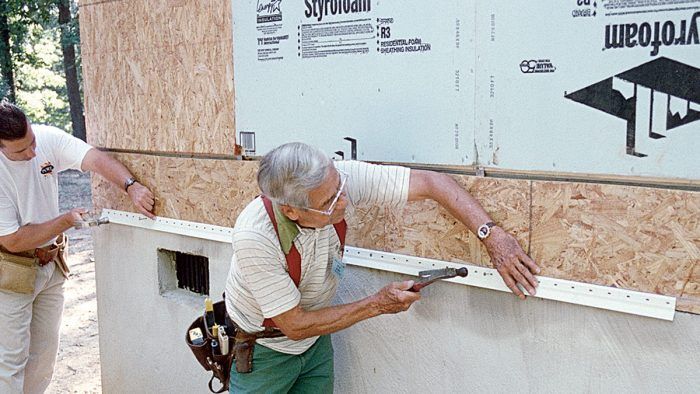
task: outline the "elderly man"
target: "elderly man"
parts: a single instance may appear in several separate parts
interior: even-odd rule
[[[68,272],[64,257],[65,239],[63,232],[75,225],[86,211],[80,207],[59,215],[58,196],[58,172],[68,169],[96,172],[117,185],[127,193],[138,210],[151,218],[154,201],[153,193],[136,181],[125,167],[112,158],[55,127],[32,125],[20,109],[7,101],[1,101],[0,109],[0,393],[43,393],[49,384],[53,373],[59,341],[59,331],[64,299],[63,284]]]
[[[254,200],[242,211],[235,224],[233,236],[233,257],[226,288],[227,313],[240,332],[237,336],[236,343],[248,342],[253,352],[236,353],[236,365],[231,369],[230,390],[235,393],[260,392],[331,392],[333,388],[333,353],[329,335],[371,317],[404,311],[420,298],[420,293],[409,291],[414,281],[391,283],[372,296],[345,305],[331,305],[339,280],[343,276],[342,247],[345,231],[344,216],[348,205],[380,205],[399,207],[409,201],[433,199],[480,237],[489,252],[495,266],[510,289],[521,298],[526,298],[517,284],[521,285],[531,294],[535,294],[537,266],[525,253],[514,238],[494,223],[476,200],[447,175],[395,166],[383,166],[354,161],[333,162],[321,151],[299,142],[280,146],[264,156],[260,164],[257,181],[264,195]]]

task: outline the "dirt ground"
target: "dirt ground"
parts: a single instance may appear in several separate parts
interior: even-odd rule
[[[69,230],[69,263],[72,275],[65,285],[65,304],[61,330],[61,341],[54,376],[47,392],[52,394],[65,393],[101,393],[101,386],[95,278],[95,266],[91,230]],[[59,203],[61,212],[78,207],[90,209],[92,205],[89,175],[74,171],[67,171],[59,174]]]

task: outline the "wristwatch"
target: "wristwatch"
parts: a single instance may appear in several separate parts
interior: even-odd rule
[[[124,190],[128,192],[128,188],[137,182],[137,181],[134,177],[130,177],[126,179],[124,183]]]
[[[487,222],[479,227],[477,231],[477,237],[481,240],[488,238],[491,233],[491,228],[497,225],[493,222]]]

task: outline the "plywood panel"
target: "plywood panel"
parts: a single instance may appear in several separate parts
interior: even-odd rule
[[[238,214],[259,192],[256,181],[257,162],[160,157],[134,154],[112,154],[119,160],[125,163],[140,181],[154,190],[157,196],[156,215],[232,227]],[[431,201],[408,204],[400,211],[376,207],[358,209],[350,212],[349,218],[348,245],[440,259],[489,265],[488,254],[476,237],[446,211]],[[529,181],[499,180],[464,176],[455,178],[462,186],[469,189],[498,223],[515,235],[523,247],[527,250],[529,217]],[[134,211],[125,194],[96,176],[93,180],[94,207]]]
[[[195,43],[199,45],[220,41],[232,41],[232,26],[231,3],[227,0],[129,0],[135,21],[131,34],[126,34],[125,50],[132,50],[147,49],[160,46],[187,44]],[[227,59],[232,62],[232,56]],[[219,53],[222,57],[227,54]]]
[[[89,141],[99,147],[131,150],[217,154],[233,154],[235,142],[232,37],[229,1],[117,1],[86,5],[81,8],[84,18],[82,22],[86,119]]]
[[[185,220],[227,226],[232,226],[241,210],[256,196],[260,193],[256,182],[257,162],[163,157],[134,154],[112,154],[119,160],[126,165],[139,180],[153,190],[156,196],[155,215]],[[126,194],[117,187],[98,177],[93,177],[93,201],[96,209],[109,208],[136,212]]]
[[[85,64],[87,124],[91,143],[104,148],[169,152],[190,152],[212,154],[233,154],[235,140],[233,96],[233,72],[230,57],[221,54],[231,51],[231,42],[220,42],[221,46],[171,46],[148,50],[128,52],[115,56],[87,55]]]
[[[348,243],[354,246],[451,261],[466,262],[491,267],[489,256],[484,247],[470,231],[436,203],[431,201],[407,204],[400,212],[378,207],[358,209],[349,219]],[[529,181],[503,180],[464,176],[455,176],[456,180],[479,200],[494,221],[516,236],[523,248],[527,251],[529,232]]]
[[[148,187],[156,193],[156,204],[155,211],[156,215],[162,215],[163,210],[162,207],[163,200],[157,194],[157,178],[155,173],[157,157],[153,156],[132,154],[109,154],[125,165],[134,176],[138,179],[140,183]],[[116,209],[133,212],[137,212],[134,208],[129,198],[122,188],[114,185],[98,175],[93,174],[91,178],[92,184],[92,196],[94,209],[99,210],[105,208]]]
[[[112,54],[145,49],[151,49],[163,46],[199,44],[227,40],[232,42],[231,0],[128,0],[100,1],[92,0],[81,2],[80,7],[82,53]]]
[[[532,181],[455,176],[456,180],[479,200],[495,221],[512,233],[543,269],[543,275],[678,297],[677,310],[700,313],[700,193],[622,186]],[[156,215],[232,227],[237,215],[259,192],[256,182],[257,162],[163,157],[134,154],[114,154],[145,184],[153,188],[157,196]],[[375,207],[356,209],[348,216],[349,229],[347,241],[349,245],[425,257],[490,266],[487,253],[476,237],[434,202],[410,203],[398,211]],[[93,180],[94,207],[133,211],[129,199],[118,189],[95,176]],[[529,227],[532,213],[532,233]]]
[[[532,257],[544,264],[543,275],[680,297],[679,309],[700,311],[691,305],[698,294],[698,275],[693,272],[700,258],[700,193],[622,186],[549,182],[533,182]]]
[[[125,49],[124,41],[133,29],[135,22],[133,10],[129,1],[121,0],[97,3],[93,1],[92,3],[81,2],[79,7],[81,50],[82,55],[95,53],[104,54],[104,53],[115,54],[119,53]]]

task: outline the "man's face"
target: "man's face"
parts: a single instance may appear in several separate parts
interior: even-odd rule
[[[0,140],[0,150],[10,161],[28,161],[32,159],[36,156],[36,139],[30,124],[27,121],[27,132],[24,138],[16,140]]]
[[[309,207],[304,208],[283,206],[283,212],[292,220],[296,221],[300,226],[314,228],[321,228],[331,224],[335,224],[341,222],[344,218],[348,202],[346,194],[343,189],[345,185],[344,180],[346,177],[340,173],[334,168],[330,168],[325,179],[321,185],[309,192]]]

